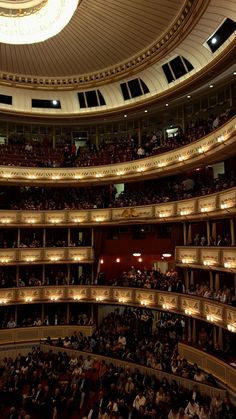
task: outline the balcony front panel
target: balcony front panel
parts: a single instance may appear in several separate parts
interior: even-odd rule
[[[201,369],[211,374],[218,380],[222,382],[233,391],[236,392],[236,369],[231,366],[227,363],[220,359],[215,357],[204,351],[204,352],[198,349],[182,343],[179,343],[178,346],[179,353],[182,358],[185,358],[192,363],[196,363]]]
[[[0,265],[29,264],[57,263],[93,263],[94,259],[94,250],[90,247],[71,247],[67,248],[53,247],[51,248],[32,248],[4,249],[0,249]]]
[[[231,155],[235,148],[234,148],[236,129],[236,116],[224,125],[203,138],[192,143],[169,152],[138,160],[115,164],[101,166],[74,168],[34,168],[7,166],[0,166],[0,182],[10,184],[19,183],[31,185],[64,185],[69,184],[78,186],[89,184],[114,183],[123,182],[129,180],[143,180],[159,176],[159,177],[182,172],[196,165],[213,163],[224,156],[224,159]]]
[[[175,247],[175,261],[178,266],[195,267],[202,269],[210,268],[211,269],[224,271],[231,272],[236,272],[236,247],[217,247],[219,246],[212,247],[208,246],[206,247],[180,246]]]
[[[179,294],[171,292],[166,292],[133,288],[102,286],[50,286],[28,287],[5,289],[0,289],[0,306],[22,304],[31,304],[32,306],[37,303],[44,303],[51,302],[64,303],[69,302],[107,304],[126,306],[146,307],[150,309],[177,313],[210,322],[214,324],[229,330],[233,327],[236,332],[236,309],[232,306],[194,295],[183,294]]]

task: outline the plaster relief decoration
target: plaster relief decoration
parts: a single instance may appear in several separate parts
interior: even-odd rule
[[[236,268],[236,249],[232,250],[223,250],[223,259],[224,267],[228,269],[232,269]]]
[[[64,298],[65,290],[64,288],[60,289],[55,287],[55,288],[48,290],[49,289],[44,289],[44,297],[52,301],[56,301]]]
[[[79,262],[85,260],[91,259],[91,254],[90,250],[92,249],[82,248],[84,249],[80,248],[81,249],[71,247],[71,248],[68,249],[68,257],[71,261],[72,260]]]
[[[0,294],[0,305],[2,305],[8,303],[12,301],[14,301],[15,297],[14,295],[14,291],[12,289],[11,291],[7,290],[8,291],[1,291]]]
[[[113,292],[113,298],[119,302],[122,303],[124,303],[132,301],[132,291],[130,290],[126,291],[122,290],[116,290],[116,288]]]
[[[148,206],[146,207],[128,208],[116,209],[112,210],[112,220],[122,219],[143,218],[152,218],[153,214],[153,207]]]
[[[88,297],[88,289],[87,287],[85,288],[69,288],[68,291],[68,298],[77,301],[82,300],[86,300]]]
[[[200,314],[200,301],[197,301],[193,299],[181,297],[181,307],[183,311],[184,311],[186,315],[191,315],[189,316],[196,314]]]
[[[29,214],[28,210],[26,214],[26,212],[21,212],[20,217],[20,219],[23,224],[27,224],[31,225],[35,224],[39,224],[43,222],[43,213],[41,212],[36,211],[34,212],[30,212]]]
[[[57,248],[55,249],[45,249],[44,252],[44,257],[46,261],[56,262],[61,260],[65,260],[65,253],[66,249],[63,249]]]
[[[71,212],[72,211],[68,212],[68,221],[72,223],[78,224],[86,222],[90,220],[90,217],[91,211],[75,211]]]
[[[2,224],[6,224],[15,223],[18,221],[17,218],[17,212],[9,211],[1,211],[1,216],[0,221]]]
[[[35,300],[40,300],[40,294],[41,294],[39,289],[35,290],[31,289],[26,289],[22,290],[22,288],[18,293],[18,299],[21,300],[25,300],[26,304],[27,302],[31,302]]]
[[[164,310],[177,309],[178,307],[178,297],[176,296],[162,295],[158,294],[158,305],[162,307]]]
[[[135,301],[144,306],[154,305],[155,303],[155,293],[146,291],[135,291]]]
[[[94,222],[101,223],[107,221],[111,221],[110,210],[97,210],[96,212],[92,212],[91,215],[91,221]]]
[[[177,214],[181,215],[182,216],[186,216],[192,214],[194,214],[196,211],[196,205],[197,201],[193,199],[186,201],[177,203]]]
[[[201,251],[201,263],[205,266],[212,266],[219,265],[220,263],[220,250],[217,248],[213,249],[215,248],[207,249],[209,248],[202,248]]]
[[[199,198],[199,212],[208,214],[206,213],[213,211],[217,209],[216,200],[216,195],[212,195],[205,198]]]
[[[232,190],[228,192],[221,193],[219,199],[219,205],[221,209],[226,209],[234,207],[236,203],[236,194],[235,190]]]
[[[167,218],[175,215],[176,213],[176,204],[175,204],[171,203],[173,204],[168,204],[155,206],[155,217],[163,218]]]
[[[60,212],[52,211],[54,212],[49,212],[45,213],[45,222],[54,225],[52,224],[56,225],[61,223],[66,222],[66,216],[65,218],[66,213],[64,212]]]
[[[227,329],[232,332],[236,332],[236,313],[233,311],[229,309],[226,310],[226,315]]]
[[[206,317],[207,320],[214,323],[215,322],[221,322],[223,318],[223,307],[220,307],[207,302],[204,302],[204,313]]]
[[[17,260],[17,250],[13,249],[12,250],[8,249],[9,250],[0,250],[0,264],[4,265],[9,263],[14,262]]]
[[[91,293],[91,298],[97,301],[97,302],[101,302],[105,300],[109,300],[110,298],[110,290],[108,289],[92,288]]]
[[[194,248],[185,248],[187,247],[181,248],[177,247],[176,250],[176,261],[180,262],[184,264],[194,264],[198,263],[199,258],[198,257],[198,249]]]
[[[36,262],[41,260],[42,252],[42,250],[38,249],[29,249],[28,248],[20,250],[19,255],[19,260],[22,262],[28,263],[31,262]]]

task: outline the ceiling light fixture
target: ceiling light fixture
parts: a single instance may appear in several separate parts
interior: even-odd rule
[[[29,0],[25,3],[18,1],[10,5],[9,1],[1,0],[0,3],[0,25],[1,29],[0,34],[0,42],[7,44],[31,44],[45,41],[61,32],[71,19],[79,3],[79,0]]]

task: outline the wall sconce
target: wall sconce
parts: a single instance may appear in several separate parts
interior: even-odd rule
[[[96,173],[96,178],[100,178],[103,177],[103,174],[99,173],[97,175]]]
[[[230,262],[224,262],[224,267],[227,268],[233,268],[232,263]]]
[[[94,220],[97,222],[103,222],[104,220],[104,218],[102,217],[98,217]]]
[[[218,143],[223,143],[225,141],[224,136],[225,135],[222,135],[218,137],[217,140]]]
[[[166,212],[159,212],[159,217],[162,218],[166,218],[170,216],[170,214]]]
[[[56,257],[52,257],[51,256],[50,261],[54,261],[54,262],[59,260],[59,257],[54,256]]]
[[[188,215],[192,212],[189,210],[181,210],[180,213],[181,216]]]
[[[158,167],[161,167],[159,168],[166,166],[166,163],[164,162],[158,162]]]
[[[116,258],[116,263],[120,263],[120,258]]]
[[[52,180],[56,180],[60,179],[60,176],[54,175],[53,177],[52,175]]]
[[[119,171],[115,174],[118,176],[123,176],[124,175],[124,171]]]
[[[77,180],[81,179],[83,177],[80,175],[76,175],[73,177]]]
[[[28,224],[32,224],[36,223],[36,219],[32,218],[33,219],[28,219],[27,222]]]
[[[0,261],[2,263],[6,263],[6,264],[11,260],[8,258],[1,258]]]
[[[32,302],[32,298],[30,297],[26,297],[25,300],[25,302],[29,303],[27,302]]]
[[[25,261],[27,262],[31,262],[35,261],[35,257],[30,257],[32,258],[26,258]]]
[[[170,305],[167,303],[166,303],[162,305],[162,308],[165,310],[169,310],[170,309]]]
[[[146,300],[141,300],[141,302],[140,302],[142,306],[147,306],[148,305],[148,301]]]
[[[10,174],[3,174],[3,177],[8,179],[12,177],[12,175]]]
[[[222,203],[220,206],[221,209],[225,209],[233,207],[235,203],[236,202],[232,201],[227,203]]]
[[[59,219],[51,219],[50,222],[54,224],[57,224],[61,222],[61,220]]]
[[[198,148],[198,152],[199,154],[203,154],[205,150],[203,146],[202,146]]]
[[[81,261],[81,257],[79,256],[74,256],[73,259],[75,261]]]
[[[139,169],[138,167],[137,172],[141,173],[145,171],[146,170],[142,167],[140,168]]]
[[[189,264],[193,263],[193,260],[189,258],[184,258],[180,261],[184,264]]]
[[[138,257],[138,262],[141,263],[143,259],[140,257],[139,259]]]
[[[184,155],[178,157],[179,162],[181,162],[185,160],[186,158],[186,156],[182,156]]]
[[[7,300],[5,299],[0,299],[0,304],[6,304],[7,302]]]
[[[36,175],[33,175],[31,174],[27,176],[29,178],[27,179],[32,179],[33,180],[37,178]]]
[[[184,311],[186,315],[191,316],[193,313],[191,309],[185,309]]]
[[[96,301],[98,302],[102,302],[104,298],[100,296],[101,297],[96,297]]]
[[[100,264],[104,264],[104,260],[102,258],[100,261]]]
[[[218,320],[220,319],[215,318],[217,317],[211,314],[208,314],[206,317],[209,322],[213,322]]]
[[[1,221],[3,224],[7,224],[11,222],[12,221],[8,218],[5,218],[1,219]]]
[[[228,323],[227,328],[229,331],[234,333],[235,331],[236,333],[236,326],[231,324],[229,324]]]
[[[74,217],[73,222],[78,223],[82,222],[81,221],[81,219],[79,218],[75,218]]]
[[[210,260],[204,260],[203,263],[204,266],[210,266],[214,265],[214,261]]]
[[[119,298],[118,301],[119,303],[123,303],[123,305],[126,301],[126,299],[124,298]]]
[[[50,299],[52,301],[57,301],[59,297],[57,296],[51,296]]]
[[[77,301],[81,300],[81,296],[79,295],[75,296],[72,298],[76,301]]]

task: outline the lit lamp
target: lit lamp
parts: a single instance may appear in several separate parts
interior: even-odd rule
[[[71,19],[79,3],[79,0],[39,0],[23,2],[10,2],[5,0],[1,0],[0,4],[1,8],[0,21],[0,25],[1,29],[0,34],[0,42],[7,44],[31,44],[44,41],[56,35],[64,29]]]

